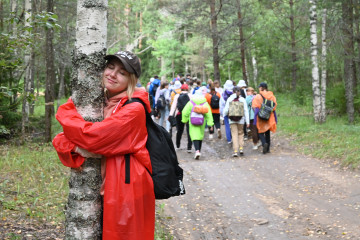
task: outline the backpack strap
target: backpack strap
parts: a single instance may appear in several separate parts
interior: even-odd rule
[[[129,154],[125,154],[125,184],[130,184],[130,154],[128,153]],[[146,117],[146,123],[149,123],[147,122],[152,121],[150,114],[150,113],[147,112],[145,103],[141,100],[138,98],[132,98],[131,100],[127,100],[123,105],[122,107],[123,107],[128,104],[135,102],[141,103],[143,106],[145,111]],[[151,175],[150,171],[146,168],[146,169],[150,175]]]

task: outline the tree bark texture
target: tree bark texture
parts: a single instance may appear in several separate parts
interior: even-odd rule
[[[290,25],[291,43],[291,47],[292,65],[292,90],[295,91],[296,91],[297,81],[297,64],[296,45],[295,32],[294,13],[294,4],[293,0],[289,0],[290,11],[290,15],[289,20],[290,18]]]
[[[326,98],[327,78],[327,63],[326,65],[327,59],[327,48],[326,31],[327,13],[327,9],[323,9],[322,20],[322,45],[321,66],[321,111],[320,122],[324,123],[326,120]]]
[[[246,65],[245,46],[245,40],[243,32],[243,19],[241,9],[241,4],[240,0],[237,0],[237,5],[238,23],[240,39],[240,50],[241,56],[242,70],[243,80],[245,80],[246,84],[248,84],[247,69]]]
[[[76,39],[73,60],[72,91],[72,99],[76,106],[77,110],[86,121],[94,122],[103,120],[103,93],[100,80],[105,62],[103,58],[106,53],[107,25],[107,16],[108,0],[78,0],[77,5]],[[86,159],[80,170],[72,169],[69,184],[69,194],[66,215],[66,227],[65,238],[73,240],[96,239],[101,239],[102,233],[102,208],[100,192],[101,181],[100,164],[100,159]]]
[[[51,129],[52,127],[51,120],[54,115],[54,110],[55,88],[54,90],[55,82],[55,78],[54,55],[54,49],[53,44],[54,32],[53,28],[48,28],[46,31],[46,72],[45,95],[45,141],[50,143],[51,139]],[[54,12],[54,0],[48,0],[47,5],[47,12]]]
[[[32,47],[28,46],[25,52],[24,60],[25,68],[26,66],[24,81],[23,97],[22,106],[22,123],[21,128],[22,136],[26,135],[25,134],[25,126],[26,126],[28,122],[29,110],[29,104],[27,100],[28,100],[29,93],[31,86],[31,79],[32,71],[30,62],[31,58],[31,48]],[[25,22],[24,20],[25,27],[30,27],[31,25],[31,15],[32,11],[31,6],[32,8],[31,0],[26,0],[24,9],[25,13]]]
[[[352,0],[342,1],[342,17],[343,21],[342,28],[343,35],[344,61],[344,79],[345,85],[346,103],[348,119],[349,123],[354,123],[354,93],[353,89],[354,85],[354,63],[353,59],[354,55],[353,36],[353,13]]]
[[[213,58],[214,76],[214,80],[219,80],[220,82],[220,74],[219,65],[220,61],[219,52],[219,39],[217,25],[217,21],[216,4],[216,0],[210,0],[210,7],[211,29],[211,33],[213,45]]]
[[[320,89],[318,61],[317,53],[318,55],[317,42],[317,23],[316,2],[313,0],[309,0],[310,6],[310,35],[311,49],[312,71],[312,82],[313,98],[313,102],[314,118],[315,122],[319,122],[320,120],[321,107],[320,96]]]

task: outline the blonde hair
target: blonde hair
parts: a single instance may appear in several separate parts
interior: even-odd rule
[[[129,99],[130,101],[134,92],[135,92],[135,88],[138,81],[138,79],[134,73],[130,73],[129,78],[129,80],[126,92]]]

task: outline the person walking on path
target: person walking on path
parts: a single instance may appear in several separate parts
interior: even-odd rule
[[[189,131],[190,137],[194,144],[195,150],[195,154],[194,158],[198,160],[200,158],[201,154],[202,141],[204,137],[205,127],[206,123],[209,127],[214,125],[210,107],[206,100],[206,99],[203,94],[201,89],[198,89],[185,106],[182,112],[182,122],[185,123],[189,123]],[[195,104],[196,106],[201,105],[207,109],[206,113],[203,114],[204,120],[202,125],[195,125],[191,123],[191,116],[193,109]]]
[[[152,108],[155,109],[155,104],[156,104],[155,100],[155,96],[158,88],[160,87],[161,83],[161,82],[158,76],[154,76],[154,80],[151,83],[149,89],[149,95],[151,96],[152,100]]]
[[[64,131],[56,136],[52,142],[58,154],[60,159],[64,165],[73,168],[79,168],[84,162],[86,157],[98,157],[98,153],[103,156],[101,162],[102,184],[100,192],[103,196],[103,227],[102,240],[120,240],[124,239],[141,240],[153,240],[155,225],[155,198],[153,182],[151,175],[152,169],[149,153],[146,147],[146,142],[148,137],[145,111],[151,111],[148,93],[137,89],[135,86],[141,73],[140,59],[133,53],[126,51],[121,51],[105,57],[107,61],[102,77],[102,83],[106,91],[105,97],[104,120],[100,122],[86,122],[77,111],[71,98],[64,104],[59,107],[56,117],[62,126]],[[125,183],[125,154],[130,154],[130,173],[131,179],[130,183]],[[140,103],[136,102],[123,106],[130,98],[138,98],[145,104],[146,108]]]
[[[257,126],[258,131],[260,140],[261,140],[263,148],[263,153],[265,154],[270,152],[270,147],[271,143],[270,138],[270,131],[272,132],[276,132],[277,126],[277,118],[275,110],[277,105],[276,98],[273,93],[272,91],[268,91],[268,87],[266,83],[262,82],[259,86],[259,94],[257,94],[253,100],[252,105],[252,106],[254,110],[254,120],[253,124]],[[270,118],[267,120],[260,119],[258,115],[259,111],[264,100],[264,98],[270,100],[274,102],[274,106],[273,110],[270,115]]]
[[[254,111],[252,107],[252,102],[255,96],[256,96],[255,93],[254,89],[252,87],[248,87],[247,90],[247,95],[246,100],[249,112],[250,124],[251,135],[253,143],[253,150],[257,150],[260,142],[259,141],[258,131],[256,126],[253,124],[254,120]]]
[[[157,112],[161,112],[160,113],[159,125],[162,126],[164,121],[166,122],[166,126],[165,128],[169,133],[170,129],[170,123],[168,120],[170,108],[169,101],[170,103],[170,98],[169,83],[166,81],[165,81],[161,83],[160,87],[157,91],[155,97],[155,107]],[[158,106],[158,102],[159,98],[162,98],[164,101],[165,99],[164,106]]]
[[[224,119],[225,131],[226,137],[228,144],[231,144],[232,142],[232,138],[231,133],[228,116],[226,115],[224,115],[223,111],[227,100],[233,93],[233,87],[234,89],[233,81],[231,80],[227,80],[224,85],[224,91],[220,99],[220,114]]]
[[[176,130],[177,128],[176,137],[176,148],[178,149],[180,148],[181,138],[185,127],[186,125],[187,143],[187,153],[191,153],[192,146],[192,142],[189,133],[189,123],[184,123],[180,120],[182,120],[182,112],[184,108],[189,101],[190,99],[189,94],[188,92],[189,88],[187,84],[183,84],[181,87],[181,93],[176,95],[175,95],[173,103],[171,107],[170,114],[170,116],[175,116],[176,120]]]
[[[249,113],[246,101],[241,95],[241,89],[237,86],[233,88],[234,93],[227,99],[224,111],[224,116],[229,116],[229,121],[233,143],[233,157],[237,157],[239,152],[241,156],[245,153],[243,151],[244,143],[244,123],[249,127],[250,122],[249,119]],[[233,105],[238,108],[240,115],[233,115],[232,110]]]
[[[210,93],[207,93],[206,92],[205,97],[207,101],[210,106],[212,114],[215,127],[217,130],[217,136],[220,140],[221,138],[220,119],[220,100],[221,96],[220,93],[216,92],[215,89],[214,85],[210,85]],[[214,129],[215,131],[214,127],[209,127],[209,139],[211,140],[213,139]]]

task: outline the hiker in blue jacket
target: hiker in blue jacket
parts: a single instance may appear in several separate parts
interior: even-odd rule
[[[150,85],[149,91],[149,95],[151,96],[153,101],[152,108],[155,109],[156,102],[155,101],[155,97],[157,88],[159,88],[161,83],[161,82],[158,76],[154,76],[154,80],[153,81]]]

